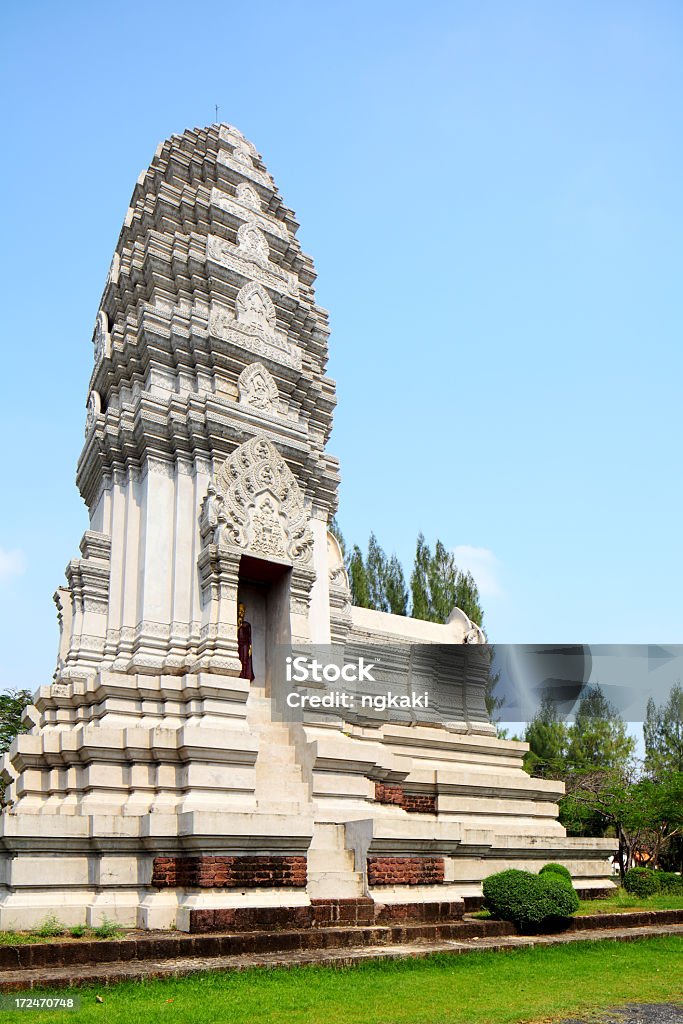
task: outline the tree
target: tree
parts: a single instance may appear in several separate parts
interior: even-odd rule
[[[368,608],[372,607],[370,601],[370,594],[367,571],[362,553],[358,545],[354,545],[352,552],[349,558],[347,568],[351,593],[351,599],[353,604],[358,607]]]
[[[412,617],[442,623],[446,622],[454,607],[458,607],[474,622],[481,627],[483,616],[477,587],[472,575],[459,570],[452,552],[448,551],[441,541],[437,540],[433,556],[422,534],[419,534],[417,542],[415,559],[411,580],[412,604]]]
[[[626,771],[634,755],[636,742],[634,737],[628,735],[625,723],[616,710],[605,697],[599,685],[588,689],[581,698],[576,714],[574,723],[569,730],[569,740],[567,748],[567,766],[579,771],[596,769],[603,771],[615,770],[622,773]]]
[[[23,724],[23,715],[25,708],[32,703],[32,694],[27,690],[23,689],[17,690],[13,689],[0,694],[0,753],[6,752],[15,736],[26,731],[28,727]]]
[[[408,594],[402,567],[396,555],[393,553],[386,566],[385,590],[390,612],[396,615],[408,615]]]
[[[644,731],[646,768],[651,777],[656,778],[669,771],[683,772],[683,689],[679,681],[672,688],[667,702],[660,707],[656,706],[652,698],[648,701]]]
[[[389,603],[386,592],[387,560],[384,552],[378,543],[373,531],[369,538],[367,555],[365,563],[368,583],[370,607],[376,610],[385,612],[389,611]]]
[[[430,620],[429,574],[432,558],[430,550],[421,532],[417,539],[416,551],[411,580],[412,617],[424,620]]]
[[[539,777],[558,778],[562,776],[565,767],[568,738],[568,727],[559,716],[555,702],[550,694],[544,693],[539,709],[531,722],[527,725],[524,738],[530,748],[524,759],[524,767],[529,773]]]

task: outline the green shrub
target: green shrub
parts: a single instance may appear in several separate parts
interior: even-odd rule
[[[116,922],[110,919],[106,915],[104,915],[101,924],[93,929],[93,934],[98,938],[105,939],[114,938],[121,934],[123,930]]]
[[[624,878],[623,885],[627,892],[637,896],[645,898],[660,892],[660,884],[659,873],[643,867],[635,867],[626,872]]]
[[[33,934],[43,938],[48,938],[60,936],[64,934],[66,930],[65,926],[60,922],[54,914],[47,916],[36,928],[32,929]]]
[[[88,930],[85,924],[80,924],[74,926],[69,929],[69,935],[74,938],[80,938],[84,936]]]
[[[542,876],[515,869],[509,869],[486,878],[482,884],[486,908],[497,918],[511,921],[520,926],[537,925],[554,919],[569,917],[579,909],[579,899],[573,888],[568,885],[565,878],[558,877],[549,872]]]
[[[549,873],[563,878],[571,884],[572,884],[572,878],[571,874],[567,868],[560,864],[551,862],[551,863],[546,864],[539,870],[539,875],[544,875]]]
[[[670,872],[660,871],[656,873],[659,883],[659,889],[662,893],[683,894],[683,877],[675,872]]]

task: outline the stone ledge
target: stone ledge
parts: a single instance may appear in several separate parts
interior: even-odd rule
[[[37,958],[24,968],[15,956],[11,962],[4,956],[5,969],[0,971],[0,992],[25,991],[47,986],[54,990],[93,983],[110,984],[123,981],[177,977],[208,971],[244,970],[253,967],[290,967],[308,965],[346,967],[372,959],[424,958],[438,952],[458,955],[471,952],[496,951],[597,940],[634,941],[662,935],[681,935],[680,926],[660,924],[649,927],[590,929],[561,935],[519,936],[503,930],[482,935],[464,931],[468,926],[460,924],[440,928],[339,929],[317,934],[320,941],[307,946],[297,945],[290,933],[271,937],[280,939],[280,945],[240,952],[228,945],[235,937],[210,936],[154,941],[158,954],[135,958],[135,954],[107,959],[95,954],[91,959],[51,961],[51,966]],[[115,943],[87,943],[101,952],[103,946],[128,945],[134,949],[140,944],[129,939]],[[42,947],[5,947],[3,954],[24,950],[46,949]],[[76,948],[83,954],[85,947],[79,943]],[[338,942],[324,940],[335,938],[335,931],[339,937]]]

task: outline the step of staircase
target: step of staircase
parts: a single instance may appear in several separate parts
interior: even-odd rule
[[[182,977],[201,972],[243,970],[255,967],[284,968],[309,965],[336,967],[348,967],[373,959],[424,958],[436,953],[459,954],[488,951],[502,951],[517,947],[545,946],[596,940],[629,941],[672,935],[683,936],[683,928],[679,923],[635,927],[611,928],[590,928],[550,935],[521,936],[516,934],[446,937],[421,938],[406,933],[401,940],[389,945],[374,942],[301,948],[294,943],[288,948],[282,944],[274,951],[215,954],[202,949],[207,940],[220,938],[203,936],[194,954],[167,956],[152,958],[98,960],[94,962],[0,970],[0,992],[22,992],[37,988],[58,989],[73,988],[83,985],[110,985],[118,982]],[[338,929],[339,932],[366,931],[361,929]],[[96,944],[100,949],[109,943],[102,942]],[[292,933],[281,933],[281,939]],[[407,929],[390,929],[395,932]]]

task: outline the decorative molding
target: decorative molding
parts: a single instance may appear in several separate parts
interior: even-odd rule
[[[251,364],[243,370],[238,379],[239,404],[247,405],[260,410],[278,412],[279,394],[277,386],[271,374],[261,363],[256,362]]]
[[[245,258],[259,263],[266,264],[270,262],[270,248],[264,234],[252,220],[242,224],[238,230],[237,235],[239,250],[239,254]]]
[[[93,334],[94,356],[95,365],[97,364],[104,358],[109,358],[111,354],[111,339],[108,328],[108,318],[102,309],[98,312]]]
[[[248,183],[243,182],[237,185],[235,197],[238,202],[250,209],[258,212],[262,212],[262,203],[255,188]]]
[[[212,336],[229,342],[241,351],[246,351],[262,358],[266,358],[293,368],[297,370],[301,368],[302,356],[300,348],[288,341],[283,332],[273,330],[267,334],[263,331],[253,330],[243,321],[236,320],[224,307],[212,306],[209,323],[209,331]]]
[[[214,483],[210,484],[202,506],[200,525],[203,541],[222,547],[234,545],[254,553],[305,564],[312,560],[313,537],[309,525],[309,514],[299,485],[286,463],[269,440],[263,437],[256,437],[238,447],[218,471]]]
[[[242,287],[237,295],[235,303],[237,321],[246,329],[253,333],[257,333],[273,343],[277,344],[274,337],[277,324],[275,308],[273,303],[265,288],[257,282],[250,282]]]
[[[87,404],[85,431],[86,437],[93,430],[96,423],[97,417],[101,414],[102,408],[100,393],[93,389],[90,393]]]

